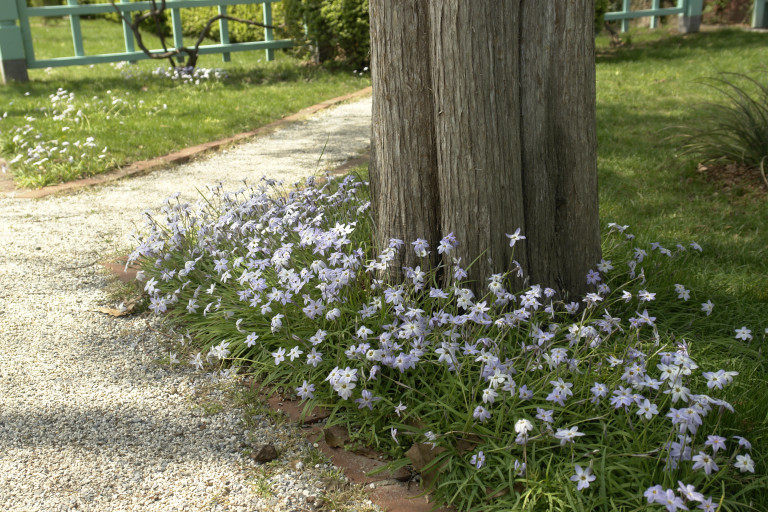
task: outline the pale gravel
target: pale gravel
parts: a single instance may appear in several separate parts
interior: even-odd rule
[[[295,426],[275,426],[266,415],[248,434],[241,423],[242,411],[230,406],[209,416],[201,406],[207,401],[228,399],[217,387],[201,394],[207,376],[197,373],[184,361],[172,368],[157,362],[167,355],[160,335],[151,329],[146,317],[115,318],[93,311],[100,306],[109,306],[106,291],[111,281],[98,264],[109,257],[130,250],[128,236],[140,222],[142,210],[159,207],[163,199],[176,191],[193,201],[207,184],[222,181],[226,190],[238,189],[243,178],[254,184],[262,175],[291,183],[357,156],[369,145],[371,104],[369,98],[330,109],[272,134],[188,164],[69,195],[32,200],[0,198],[0,511],[79,511],[280,511],[307,510],[306,498],[322,492],[317,470],[296,470],[287,459],[300,455]],[[276,492],[266,496],[254,483],[254,462],[242,456],[243,448],[261,442],[274,442],[282,453],[283,465],[268,482]]]

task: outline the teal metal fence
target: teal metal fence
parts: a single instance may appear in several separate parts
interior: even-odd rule
[[[698,32],[701,22],[703,10],[703,0],[678,0],[676,7],[660,7],[662,0],[652,0],[651,9],[631,11],[631,0],[622,0],[622,10],[608,13],[604,16],[606,21],[621,21],[621,31],[626,32],[629,27],[629,20],[639,18],[650,17],[650,28],[657,28],[660,16],[668,15],[678,15],[681,29],[685,32]],[[768,28],[768,0],[754,0],[752,22],[752,28]]]
[[[605,21],[621,21],[621,31],[626,32],[629,28],[629,21],[632,19],[650,17],[650,28],[657,28],[660,17],[668,15],[678,15],[681,30],[687,33],[698,32],[700,27],[703,8],[703,0],[678,0],[676,7],[660,7],[662,0],[653,0],[651,8],[642,10],[631,11],[631,0],[622,0],[622,10],[613,12],[605,13]]]
[[[81,16],[110,13],[116,10],[110,3],[100,4],[78,5],[76,0],[67,0],[67,6],[28,7],[25,0],[0,0],[0,66],[3,82],[9,80],[28,81],[28,69],[140,60],[151,58],[140,51],[136,51],[134,36],[127,21],[122,20],[125,51],[118,53],[85,55],[80,20]],[[47,59],[36,59],[34,49],[30,21],[30,17],[64,17],[69,17],[73,43],[73,56]],[[219,14],[226,14],[226,6],[241,4],[262,4],[264,25],[272,25],[272,4],[281,0],[166,0],[166,5],[171,14],[172,38],[176,48],[183,47],[181,17],[183,8],[216,6]],[[292,47],[292,40],[274,40],[272,28],[265,28],[264,40],[230,44],[227,20],[222,18],[219,22],[220,40],[218,44],[200,45],[199,54],[222,54],[224,60],[228,61],[230,52],[258,50],[265,50],[267,60],[274,60],[274,49]],[[130,2],[130,0],[118,0],[115,6],[123,13],[150,10],[153,6],[151,1]],[[164,50],[151,50],[157,54]]]

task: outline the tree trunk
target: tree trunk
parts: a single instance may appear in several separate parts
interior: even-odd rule
[[[599,229],[596,154],[594,22],[593,2],[581,0],[577,2],[525,2],[519,39],[521,56],[522,163],[524,179],[525,226],[530,239],[526,245],[528,268],[532,280],[580,296],[587,291],[585,273],[599,261],[601,254]]]
[[[430,84],[429,32],[426,1],[422,0],[370,0],[371,60],[373,95],[371,158],[370,177],[374,219],[379,249],[386,248],[391,237],[401,239],[407,244],[393,264],[393,269],[397,274],[403,265],[414,266],[419,263],[409,243],[420,237],[432,243],[440,238],[440,232],[433,102]],[[430,258],[436,262],[435,250]]]
[[[374,154],[372,172],[373,200],[377,211],[406,212],[399,222],[407,224],[414,205],[402,204],[403,191],[381,193],[380,185],[391,179],[383,152],[399,144],[397,139],[376,140],[390,133],[418,132],[421,139],[417,148],[422,158],[432,157],[425,133],[433,133],[436,155],[439,197],[420,206],[439,212],[423,222],[439,222],[439,232],[430,242],[452,231],[459,240],[458,254],[466,265],[479,256],[469,271],[476,290],[484,289],[486,277],[509,269],[512,257],[521,263],[531,281],[579,296],[587,291],[585,273],[601,258],[597,204],[593,3],[589,0],[556,1],[526,0],[430,0],[426,33],[430,35],[430,57],[431,75],[431,94],[424,94],[417,103],[407,103],[407,108],[431,112],[433,121],[421,117],[423,125],[378,126],[398,119],[375,113],[381,109],[404,108],[386,102],[416,99],[409,89],[414,87],[389,70],[377,70],[381,60],[372,63],[374,86]],[[396,50],[404,55],[390,55],[390,65],[410,52],[409,60],[421,45],[414,39],[401,40]],[[403,28],[390,24],[378,25],[378,40],[395,41]],[[511,248],[506,234],[513,234],[518,227],[527,238]],[[371,22],[374,27],[374,7],[391,2],[371,2]],[[380,239],[388,238],[378,215]],[[396,175],[397,183],[409,183],[408,178]],[[408,121],[416,121],[416,114],[409,113]]]
[[[442,230],[446,232],[453,232],[459,241],[458,253],[464,266],[479,257],[469,269],[469,280],[474,281],[476,291],[484,287],[483,281],[491,274],[509,268],[512,252],[504,233],[514,233],[517,227],[524,228],[523,179],[521,163],[520,90],[518,73],[520,54],[510,43],[518,33],[520,21],[520,2],[506,1],[501,2],[448,0],[430,2],[430,19],[434,35],[432,39],[433,85],[435,100]],[[527,256],[518,246],[515,255],[525,267]]]

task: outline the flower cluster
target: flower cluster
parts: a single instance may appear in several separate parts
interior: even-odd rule
[[[226,70],[220,68],[188,67],[168,67],[160,66],[147,73],[146,68],[136,66],[130,62],[126,61],[123,61],[111,64],[113,68],[120,71],[121,76],[125,79],[138,79],[147,80],[148,78],[165,79],[183,84],[198,85],[209,82],[219,82],[227,79],[229,76]]]
[[[442,449],[440,457],[455,457],[455,471],[473,472],[488,489],[514,488],[517,480],[534,486],[534,475],[560,467],[555,478],[575,482],[577,490],[587,493],[597,478],[607,481],[630,468],[637,480],[650,486],[659,473],[669,482],[691,478],[717,478],[728,465],[747,473],[755,470],[745,438],[730,448],[717,429],[723,417],[736,411],[724,397],[738,372],[709,366],[691,356],[689,344],[660,333],[651,309],[658,293],[647,289],[644,265],[655,259],[673,259],[680,253],[703,250],[694,242],[670,250],[658,244],[636,248],[627,263],[603,260],[585,278],[596,288],[581,300],[561,300],[556,290],[536,285],[521,291],[510,290],[511,276],[521,272],[513,261],[510,271],[490,276],[483,287],[465,282],[466,272],[454,254],[460,241],[449,233],[436,246],[444,261],[435,268],[429,267],[430,242],[393,240],[377,251],[372,245],[365,184],[349,176],[341,181],[309,182],[287,194],[274,192],[272,180],[228,194],[218,185],[210,187],[211,195],[193,206],[173,195],[156,215],[146,212],[146,234],[140,235],[129,262],[142,260],[152,310],[192,329],[202,349],[191,362],[231,360],[246,361],[272,382],[291,387],[310,406],[316,402],[341,404],[335,410],[357,426],[361,437],[395,453],[417,442]],[[683,509],[687,500],[705,504],[691,485],[680,482],[683,496],[657,485],[646,490],[647,502]],[[420,266],[392,269],[399,251],[414,251]],[[680,283],[673,288],[681,304],[691,301],[691,291]],[[492,467],[515,468],[510,482],[503,481]],[[519,230],[507,235],[512,247],[527,240]],[[611,224],[609,230],[632,241],[626,226]],[[693,313],[705,319],[714,306],[709,300]],[[394,270],[402,270],[402,283],[384,280]],[[635,507],[644,499],[639,488]]]
[[[156,77],[160,77],[187,84],[199,85],[205,82],[225,80],[228,76],[227,72],[221,68],[181,67],[174,68],[170,67],[167,68],[159,67],[152,71],[152,76]]]
[[[59,88],[55,93],[48,95],[48,105],[37,109],[34,114],[17,119],[9,116],[6,111],[0,119],[0,152],[8,157],[9,163],[18,174],[23,174],[28,184],[40,186],[48,183],[53,174],[68,178],[94,173],[112,165],[108,147],[100,144],[89,133],[88,125],[96,116],[120,125],[122,116],[140,112],[144,115],[153,115],[163,109],[145,106],[143,101],[132,103],[108,90],[104,97],[95,96],[86,100],[80,99],[72,92]]]

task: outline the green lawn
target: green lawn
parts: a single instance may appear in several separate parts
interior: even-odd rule
[[[313,104],[368,86],[371,80],[348,71],[331,72],[326,69],[305,65],[278,49],[275,62],[267,62],[263,51],[233,53],[231,62],[223,63],[220,55],[201,56],[198,68],[221,68],[229,76],[221,80],[203,80],[198,84],[186,84],[163,77],[153,76],[152,71],[161,66],[167,68],[168,61],[145,61],[121,67],[107,64],[30,71],[30,82],[22,84],[14,83],[0,87],[0,116],[6,112],[8,117],[0,122],[0,142],[4,143],[2,154],[9,162],[17,153],[18,147],[10,147],[9,141],[15,134],[13,127],[32,126],[28,139],[40,132],[40,140],[73,141],[95,138],[93,153],[68,165],[53,166],[47,163],[24,170],[20,164],[13,165],[19,185],[36,187],[104,171],[117,165],[161,155],[193,145],[225,137],[261,126]],[[32,19],[36,57],[47,58],[74,55],[67,21],[54,19],[45,24]],[[102,20],[81,20],[86,55],[121,51],[122,33],[120,25]],[[56,121],[49,96],[60,88],[76,95],[70,104],[83,113],[80,123]],[[106,146],[106,157],[98,159],[96,155]],[[25,120],[25,116],[35,117],[34,121]]]
[[[768,199],[739,186],[728,192],[708,182],[696,171],[696,157],[680,157],[674,135],[679,132],[678,126],[697,123],[696,108],[706,101],[720,100],[719,95],[699,81],[722,72],[740,72],[762,80],[765,75],[765,51],[768,35],[737,30],[724,30],[688,35],[672,35],[664,31],[639,30],[631,33],[632,46],[610,50],[607,37],[598,37],[597,78],[597,108],[600,203],[602,221],[629,224],[641,239],[669,244],[694,239],[706,249],[696,267],[685,271],[686,284],[698,290],[703,302],[707,297],[717,304],[733,306],[720,309],[723,332],[733,324],[752,324],[762,332],[768,325]]]

